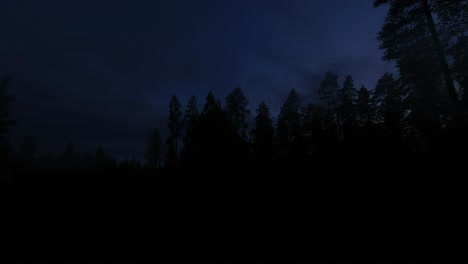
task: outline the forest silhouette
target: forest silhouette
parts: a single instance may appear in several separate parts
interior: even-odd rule
[[[15,125],[14,117],[10,115],[10,107],[13,100],[8,91],[10,80],[5,74],[0,83],[0,148],[2,183],[20,188],[37,197],[52,190],[61,194],[58,203],[67,208],[101,196],[112,197],[113,202],[105,205],[88,203],[98,215],[101,208],[153,210],[149,201],[159,200],[155,195],[166,197],[168,210],[187,210],[187,214],[213,214],[211,210],[197,207],[201,204],[208,204],[217,208],[219,214],[225,213],[226,208],[235,208],[244,198],[251,201],[243,209],[255,211],[282,207],[280,195],[300,201],[289,208],[297,208],[329,191],[357,199],[357,193],[372,185],[368,192],[375,192],[376,197],[382,197],[398,188],[414,189],[429,181],[429,175],[437,174],[441,177],[454,177],[465,169],[468,125],[468,23],[467,19],[468,1],[406,1],[374,0],[374,6],[388,5],[389,12],[378,36],[384,60],[395,63],[398,74],[384,73],[373,88],[355,84],[352,76],[338,76],[331,71],[324,74],[321,82],[316,84],[316,101],[306,102],[294,88],[284,100],[277,117],[273,117],[270,108],[264,101],[253,107],[240,87],[233,89],[223,101],[210,92],[202,98],[193,95],[183,107],[176,94],[169,99],[167,125],[170,134],[165,140],[157,129],[149,131],[144,161],[130,157],[120,161],[107,154],[103,146],[96,146],[95,153],[83,154],[71,141],[58,156],[44,156],[36,146],[33,135],[26,137],[19,146],[13,147],[9,140],[11,128]],[[139,202],[128,206],[130,200]]]

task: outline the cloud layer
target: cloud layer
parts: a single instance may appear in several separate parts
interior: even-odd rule
[[[87,150],[100,144],[117,156],[142,154],[148,130],[154,126],[164,130],[168,102],[172,94],[178,95],[184,105],[191,94],[196,94],[201,105],[209,89],[221,100],[236,86],[240,86],[251,101],[250,109],[255,109],[261,100],[265,100],[275,114],[291,88],[296,88],[306,102],[314,99],[316,90],[324,73],[330,69],[340,75],[341,82],[348,73],[353,76],[356,84],[372,88],[382,73],[393,70],[389,64],[381,62],[376,35],[383,21],[385,9],[372,9],[370,1],[327,0],[323,1],[296,0],[292,1],[267,0],[251,1],[188,1],[184,0],[166,1],[98,1],[84,0],[59,1],[9,0],[2,6],[3,13],[0,19],[3,40],[0,44],[0,60],[13,78],[12,92],[17,96],[13,111],[20,124],[15,130],[17,139],[30,132],[35,135],[41,148],[54,152],[62,149],[66,142],[72,139]]]

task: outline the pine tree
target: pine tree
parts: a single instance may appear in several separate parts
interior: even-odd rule
[[[213,91],[209,91],[205,99],[205,103],[201,113],[201,115],[205,117],[209,117],[212,115],[217,115],[221,112],[222,112],[221,104],[214,96],[212,92]]]
[[[376,104],[377,108],[377,119],[379,123],[383,128],[389,139],[396,142],[401,141],[403,128],[402,123],[403,115],[404,111],[402,99],[402,92],[398,84],[398,82],[393,79],[393,75],[389,73],[386,73],[379,79],[373,94],[373,100]]]
[[[256,110],[257,115],[255,118],[254,128],[251,133],[252,141],[252,147],[254,159],[261,162],[270,160],[273,158],[274,150],[274,131],[273,122],[270,116],[270,111],[266,103],[262,101]]]
[[[345,139],[349,139],[353,137],[354,132],[354,128],[356,120],[356,108],[357,92],[354,86],[354,82],[351,76],[349,74],[346,78],[342,88],[339,91],[339,103],[338,108],[342,123],[343,137]]]
[[[366,87],[362,86],[361,87],[358,92],[357,99],[356,107],[358,123],[361,128],[370,126],[372,124],[373,120],[373,104],[371,100],[371,95],[369,91]]]
[[[190,97],[190,98],[186,106],[183,119],[183,141],[184,145],[180,155],[181,155],[181,162],[183,167],[188,168],[193,167],[196,163],[200,146],[199,124],[200,118],[200,112],[199,114],[197,99],[195,95]]]
[[[214,97],[213,93],[210,91],[206,97],[204,106],[200,118],[198,133],[200,140],[200,158],[203,158],[207,162],[211,162],[215,163],[224,162],[228,160],[227,156],[232,147],[231,145],[232,139],[229,127],[229,122],[222,108],[220,101]]]
[[[191,96],[186,107],[183,119],[184,140],[183,141],[186,146],[191,144],[195,142],[196,140],[196,136],[195,134],[198,126],[199,120],[199,112],[198,108],[197,99],[195,95]]]
[[[278,118],[276,132],[276,136],[279,149],[279,154],[284,157],[292,156],[298,154],[299,148],[300,143],[302,139],[301,122],[301,110],[299,96],[293,88],[289,93],[288,97],[281,107],[280,112]]]
[[[454,59],[452,69],[454,73],[454,76],[458,83],[460,88],[461,101],[465,116],[468,116],[468,36],[460,36],[454,44],[450,49],[450,53],[452,54]]]
[[[225,111],[230,123],[233,130],[244,139],[246,139],[246,130],[248,126],[246,120],[246,119],[250,112],[247,108],[249,101],[246,97],[241,89],[237,87],[227,96],[225,106]]]
[[[305,139],[305,143],[307,148],[307,154],[312,155],[317,154],[320,150],[324,142],[324,129],[323,118],[324,111],[323,107],[317,105],[310,102],[304,110],[303,117],[303,131]]]
[[[168,146],[167,161],[171,166],[175,166],[177,164],[178,154],[178,143],[181,136],[182,130],[182,122],[183,124],[181,105],[177,97],[173,95],[170,101],[169,106],[169,111],[168,126],[170,133],[169,137],[166,142]]]
[[[339,114],[338,103],[338,94],[339,90],[338,81],[338,76],[331,72],[327,72],[325,76],[323,81],[321,82],[320,87],[318,91],[319,98],[321,103],[326,107],[328,112],[333,116],[334,121],[337,132],[338,140],[341,141],[343,137],[342,129],[341,124],[341,119]]]
[[[81,156],[79,152],[75,147],[75,144],[71,140],[66,146],[64,151],[63,152],[58,158],[58,162],[60,167],[64,170],[68,172],[73,172],[80,164],[81,160]]]
[[[468,3],[466,0],[456,1],[418,0],[419,1],[407,0],[374,0],[374,8],[385,4],[389,6],[386,18],[385,23],[380,32],[378,38],[381,43],[380,48],[384,50],[384,55],[383,59],[396,61],[401,75],[403,78],[409,73],[420,72],[422,64],[429,64],[431,72],[426,75],[431,76],[439,76],[442,74],[445,85],[445,93],[451,101],[453,108],[457,117],[461,118],[461,111],[458,93],[455,87],[451,70],[448,61],[447,49],[453,38],[455,38],[466,32],[467,27],[466,16]]]

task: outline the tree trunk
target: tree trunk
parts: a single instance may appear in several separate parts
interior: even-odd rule
[[[421,0],[423,7],[424,13],[427,20],[428,24],[435,46],[437,54],[439,60],[445,80],[447,92],[456,112],[458,118],[460,113],[460,106],[459,101],[458,94],[455,88],[452,76],[445,56],[443,50],[438,33],[437,32],[432,15],[430,8],[428,4],[428,0]]]

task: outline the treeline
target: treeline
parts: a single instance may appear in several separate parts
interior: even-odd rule
[[[324,77],[318,90],[317,102],[303,103],[298,93],[292,89],[280,109],[275,123],[265,102],[260,103],[255,110],[255,117],[253,127],[249,128],[247,122],[249,118],[248,100],[240,88],[234,89],[225,99],[224,104],[209,92],[200,111],[197,106],[197,98],[192,96],[183,112],[177,96],[173,96],[169,104],[169,123],[170,135],[166,141],[166,156],[162,153],[163,146],[158,131],[153,132],[147,158],[148,164],[171,172],[205,170],[217,166],[225,168],[228,173],[242,173],[247,168],[307,168],[311,170],[320,168],[326,163],[347,166],[360,160],[364,165],[379,162],[394,166],[398,166],[409,161],[447,158],[452,153],[456,153],[459,146],[464,145],[464,137],[460,137],[458,132],[462,128],[456,119],[455,113],[441,86],[438,94],[432,98],[428,95],[421,101],[411,96],[414,91],[388,73],[382,75],[374,89],[370,90],[363,86],[356,88],[352,77],[348,75],[341,86],[338,82],[338,76],[329,71]],[[435,105],[429,104],[424,100],[436,100],[440,103]]]
[[[291,90],[280,109],[278,117],[271,117],[269,106],[263,101],[251,111],[248,99],[240,88],[235,88],[222,102],[210,91],[199,106],[196,96],[191,96],[184,110],[177,96],[173,96],[169,103],[168,127],[170,134],[167,139],[162,139],[159,130],[151,131],[144,161],[133,159],[117,161],[105,154],[102,148],[98,148],[94,154],[80,155],[71,143],[62,154],[54,158],[38,158],[33,142],[26,138],[20,147],[20,152],[13,155],[7,141],[9,130],[13,122],[10,117],[9,104],[13,99],[7,94],[8,78],[3,78],[0,84],[0,153],[3,167],[12,166],[10,171],[47,170],[58,175],[65,173],[87,174],[158,175],[164,176],[175,175],[213,174],[248,175],[252,172],[259,177],[282,171],[287,174],[310,175],[319,170],[323,170],[330,174],[351,170],[362,172],[378,173],[408,166],[429,170],[435,166],[452,169],[463,162],[467,148],[468,98],[468,49],[467,40],[468,22],[465,15],[468,10],[468,1],[407,1],[375,0],[374,7],[385,5],[389,7],[385,22],[378,36],[385,60],[395,62],[399,77],[385,73],[371,89],[355,86],[352,76],[346,76],[343,83],[339,83],[338,76],[331,72],[326,73],[316,90],[317,100],[313,102],[304,102],[295,90]],[[254,116],[254,123],[249,127],[249,115]],[[369,169],[373,166],[386,169]]]
[[[338,81],[338,76],[328,71],[319,85],[315,102],[304,103],[293,88],[282,105],[278,117],[272,117],[268,105],[262,101],[252,114],[249,108],[249,100],[240,88],[233,89],[222,102],[209,91],[200,109],[195,94],[190,98],[184,109],[175,94],[170,100],[168,121],[169,137],[164,140],[158,130],[151,131],[144,161],[128,158],[118,161],[106,154],[100,145],[94,153],[81,154],[71,141],[60,155],[47,157],[39,155],[33,137],[29,136],[22,141],[17,152],[12,157],[17,166],[23,170],[32,169],[54,174],[73,173],[80,175],[86,173],[134,175],[180,174],[224,168],[220,173],[246,174],[248,169],[271,169],[292,168],[314,170],[331,163],[348,164],[361,160],[366,163],[373,161],[390,162],[399,165],[396,161],[405,162],[409,159],[448,156],[447,151],[454,151],[454,147],[462,143],[462,139],[456,136],[457,129],[453,111],[446,96],[431,99],[441,101],[438,105],[429,107],[422,113],[418,108],[427,103],[416,101],[410,94],[415,91],[405,88],[405,84],[388,73],[381,77],[374,88],[370,90],[363,86],[357,89],[352,78],[349,74],[341,85]],[[254,116],[253,124],[249,127],[250,114]]]
[[[375,87],[356,86],[350,75],[340,83],[336,74],[328,72],[317,86],[317,101],[305,103],[293,88],[280,108],[278,117],[272,117],[269,106],[264,102],[250,109],[248,99],[240,88],[235,88],[222,102],[209,91],[201,105],[193,95],[184,109],[176,95],[170,99],[168,120],[169,138],[163,139],[157,129],[150,132],[144,163],[131,158],[117,162],[100,148],[88,155],[82,155],[70,143],[59,157],[39,158],[32,140],[25,138],[18,153],[14,153],[8,143],[9,128],[14,124],[9,111],[8,78],[0,80],[0,173],[2,178],[10,177],[20,191],[9,196],[10,200],[27,200],[16,208],[29,214],[20,218],[22,226],[15,230],[29,230],[31,223],[46,219],[47,223],[33,227],[46,230],[32,246],[42,252],[50,249],[42,238],[51,236],[49,227],[63,221],[64,228],[59,228],[57,233],[74,229],[73,240],[88,229],[95,233],[85,241],[102,251],[103,247],[122,248],[122,237],[140,250],[137,240],[124,232],[148,234],[153,228],[158,232],[147,237],[152,241],[162,241],[162,252],[183,252],[185,248],[214,254],[235,244],[250,245],[253,252],[260,252],[262,247],[274,253],[283,250],[285,243],[297,250],[295,239],[282,239],[283,234],[298,233],[309,242],[321,229],[327,239],[316,241],[321,245],[347,237],[342,244],[354,254],[364,248],[354,238],[362,235],[365,225],[373,234],[385,228],[384,241],[393,233],[398,239],[395,245],[407,244],[407,248],[414,253],[423,244],[425,255],[439,225],[445,229],[454,225],[464,201],[463,177],[466,170],[468,123],[468,1],[408,0],[374,0],[374,6],[389,5],[387,17],[378,37],[385,60],[395,62],[399,77],[386,73],[378,81]],[[422,243],[400,233],[404,228],[414,235],[414,229],[420,229],[421,238],[430,242]],[[51,247],[56,251],[70,250],[70,239],[58,240],[62,247]],[[370,237],[369,241],[378,249],[387,248],[387,244]],[[106,243],[94,238],[108,225]],[[449,220],[449,222],[426,222],[438,216]],[[200,238],[208,237],[214,246],[205,246]],[[39,209],[32,214],[27,208],[32,204]],[[52,222],[43,215],[60,215]],[[241,234],[241,244],[230,239]],[[49,204],[56,205],[49,212],[43,209]],[[302,248],[317,248],[304,242]],[[161,246],[148,243],[152,250]],[[255,119],[249,126],[249,114]],[[102,217],[100,225],[93,223]]]
[[[87,179],[90,183],[128,177],[207,174],[246,175],[256,172],[270,173],[281,171],[311,175],[316,171],[326,170],[330,173],[353,170],[363,173],[370,171],[368,167],[378,165],[395,169],[410,165],[416,166],[420,160],[427,166],[429,160],[440,163],[449,158],[454,160],[467,146],[465,136],[461,131],[466,131],[466,123],[458,124],[455,112],[441,85],[438,94],[431,97],[426,93],[424,100],[413,97],[415,86],[411,86],[387,73],[380,78],[374,88],[370,90],[363,86],[357,89],[352,78],[349,74],[341,85],[338,81],[338,76],[328,71],[317,89],[317,102],[303,103],[298,93],[292,89],[282,105],[276,118],[271,117],[269,105],[262,101],[255,109],[253,124],[249,128],[249,100],[239,87],[231,91],[223,103],[210,92],[205,98],[203,106],[199,108],[196,95],[191,96],[184,110],[176,95],[170,99],[168,121],[169,137],[163,141],[158,130],[151,131],[144,161],[128,158],[118,161],[106,154],[100,145],[94,153],[81,154],[71,141],[60,155],[47,157],[39,155],[33,137],[26,137],[21,143],[17,152],[10,152],[9,159],[11,167],[29,181],[30,175],[43,174],[60,178],[64,175],[75,175],[81,181]],[[42,177],[34,177],[35,181],[41,181]],[[434,105],[427,102],[439,101]],[[256,176],[263,177],[261,173]]]

